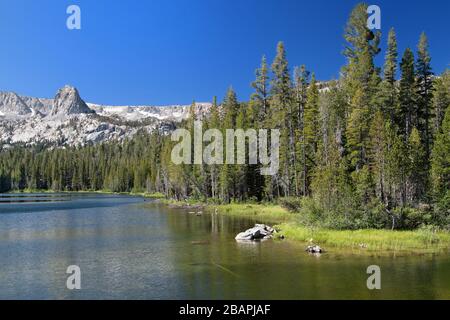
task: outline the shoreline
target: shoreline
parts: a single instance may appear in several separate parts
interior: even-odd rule
[[[83,191],[64,191],[42,190],[22,190],[20,191],[11,191],[3,193],[0,193],[0,197],[3,194],[94,194],[117,195],[121,195],[138,196],[151,199],[162,199],[166,197],[162,194],[158,193],[134,192],[115,192],[104,190],[91,191],[87,190]]]
[[[271,204],[254,204],[250,203],[222,205],[197,202],[183,202],[164,199],[156,201],[176,209],[201,209],[209,213],[215,213],[223,215],[254,219],[258,223],[271,224],[285,237],[285,241],[291,241],[308,246],[311,241],[321,246],[342,250],[357,251],[361,253],[382,254],[422,254],[450,252],[450,231],[436,231],[428,228],[412,230],[361,229],[353,230],[337,230],[311,226],[305,226],[297,222],[298,214],[290,212],[279,205]]]
[[[162,204],[174,209],[193,210],[203,210],[204,212],[255,220],[255,223],[271,224],[285,237],[285,241],[292,241],[306,246],[312,242],[325,247],[341,250],[356,250],[361,253],[402,254],[421,254],[450,252],[450,231],[438,231],[427,228],[412,230],[361,229],[355,230],[335,230],[303,225],[298,222],[298,214],[291,212],[277,204],[240,203],[224,204],[205,203],[197,201],[179,201],[165,198],[163,194],[156,193],[152,194],[141,192],[124,192],[120,193],[107,191],[80,191],[76,192],[40,190],[26,190],[18,192],[9,192],[4,194],[20,194],[27,193],[32,194],[43,193],[47,194],[82,193],[125,195],[141,197],[147,199],[153,199],[155,204]]]

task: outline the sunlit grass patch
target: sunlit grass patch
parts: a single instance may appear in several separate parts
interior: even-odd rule
[[[321,245],[326,245],[341,248],[358,248],[370,251],[437,251],[446,249],[450,249],[450,233],[442,231],[434,231],[426,228],[413,231],[402,231],[380,230],[367,229],[361,230],[333,230],[317,228],[308,228],[291,222],[282,224],[277,226],[286,237],[288,239],[298,241],[309,242],[312,238],[312,241]]]
[[[276,205],[268,204],[246,204],[232,203],[234,204],[218,205],[214,205],[208,206],[208,210],[216,211],[221,214],[237,216],[251,218],[255,218],[263,222],[280,223],[289,221],[293,219],[293,214],[289,212],[285,209],[280,206]]]

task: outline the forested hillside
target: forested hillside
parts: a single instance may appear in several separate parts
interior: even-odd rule
[[[82,148],[53,149],[14,147],[0,152],[0,191],[36,189],[75,191],[84,190],[107,190],[117,192],[159,192],[176,199],[195,198],[200,200],[224,203],[235,201],[281,201],[303,213],[306,222],[336,228],[416,228],[425,223],[450,228],[450,71],[434,76],[426,34],[420,35],[418,44],[398,53],[395,29],[390,29],[384,66],[375,66],[374,57],[381,54],[379,47],[381,34],[367,29],[367,7],[362,4],[355,7],[349,18],[344,36],[346,43],[344,54],[348,63],[342,67],[340,79],[319,85],[313,73],[305,66],[290,68],[283,43],[278,44],[274,61],[270,65],[264,56],[253,83],[254,93],[247,102],[239,102],[235,92],[230,88],[223,103],[214,102],[210,112],[203,124],[204,129],[217,128],[223,131],[232,128],[271,128],[280,130],[280,170],[276,176],[261,176],[258,165],[174,165],[171,160],[171,152],[175,143],[166,135],[142,133],[123,143],[108,143]],[[191,117],[180,125],[191,130],[196,117],[193,111]]]

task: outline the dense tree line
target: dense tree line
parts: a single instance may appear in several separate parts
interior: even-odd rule
[[[388,45],[383,68],[376,67],[374,57],[379,54],[380,33],[367,29],[367,5],[359,4],[351,13],[345,32],[347,64],[342,68],[340,79],[325,84],[318,82],[305,66],[296,67],[291,74],[284,45],[280,41],[273,63],[269,66],[264,56],[256,73],[256,78],[252,85],[254,92],[248,102],[239,102],[235,92],[230,88],[220,106],[215,99],[211,111],[203,122],[203,131],[212,128],[223,131],[233,128],[280,129],[280,169],[275,176],[264,176],[260,174],[261,165],[200,164],[196,165],[175,165],[171,160],[171,152],[175,144],[168,135],[142,133],[123,143],[108,143],[91,147],[48,150],[16,148],[0,152],[0,191],[30,189],[135,191],[158,192],[179,199],[190,197],[214,202],[247,201],[284,201],[303,213],[305,221],[338,228],[414,228],[424,224],[440,225],[449,228],[450,222],[450,71],[438,76],[433,75],[426,34],[421,34],[416,54],[408,47],[399,59],[395,30],[391,29],[388,36]],[[190,118],[180,125],[192,131],[198,116],[193,109]]]

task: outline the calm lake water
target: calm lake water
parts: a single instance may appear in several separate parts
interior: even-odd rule
[[[0,195],[0,299],[396,299],[450,299],[450,256],[446,254],[413,256],[381,257],[331,251],[319,257],[309,255],[304,252],[304,245],[278,241],[268,241],[261,243],[238,243],[233,239],[237,233],[252,226],[255,221],[208,214],[197,216],[186,211],[148,203],[137,197],[86,194],[22,195]],[[382,290],[370,291],[366,286],[368,265],[380,265],[382,272]],[[81,267],[81,291],[71,291],[66,288],[67,268],[70,264]]]

